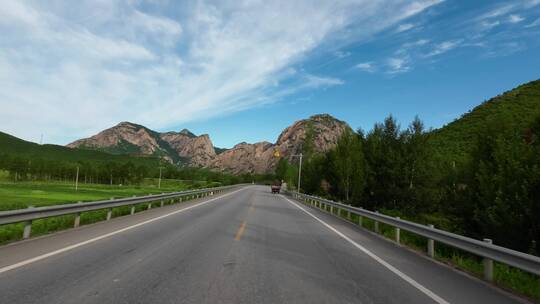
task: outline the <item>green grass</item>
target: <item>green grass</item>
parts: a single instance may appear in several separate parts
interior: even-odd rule
[[[7,210],[26,208],[30,206],[38,207],[52,205],[78,202],[79,201],[93,201],[112,198],[111,197],[119,198],[137,195],[137,196],[167,192],[180,191],[195,188],[199,188],[209,186],[203,183],[189,184],[172,180],[162,180],[160,189],[157,185],[157,180],[153,179],[145,179],[143,184],[134,186],[130,185],[123,186],[115,185],[87,184],[80,184],[77,192],[73,183],[57,182],[12,182],[0,180],[0,211]]]
[[[529,298],[535,301],[540,301],[540,277],[528,273],[507,265],[495,262],[494,265],[494,283],[504,289],[506,289]],[[436,243],[435,248],[435,258],[440,261],[451,265],[454,267],[482,279],[483,273],[483,268],[482,259],[467,253],[451,247]],[[400,244],[419,252],[425,252],[427,247],[427,240],[410,232],[400,230]],[[385,224],[379,223],[379,234],[388,239],[395,240],[395,228]],[[374,221],[364,217],[362,220],[362,227],[370,231],[374,231]],[[351,222],[359,224],[359,215],[351,214]],[[342,212],[341,217],[347,220],[346,212]],[[395,212],[389,211],[383,213],[388,213],[393,216]],[[325,211],[330,212],[329,207]],[[334,210],[334,216],[338,212]]]
[[[80,184],[77,192],[72,183],[58,182],[10,182],[3,178],[4,174],[0,170],[0,211],[26,208],[30,206],[37,207],[70,203],[81,201],[85,202],[105,199],[147,195],[187,190],[196,188],[220,186],[214,183],[208,184],[199,182],[193,183],[188,181],[166,180],[161,180],[161,188],[158,188],[158,179],[146,179],[141,185],[129,186],[90,184]],[[41,235],[73,227],[74,215],[68,215],[33,221],[32,226],[32,236]],[[23,224],[0,225],[0,244],[22,239]],[[106,219],[106,210],[95,211],[82,213],[81,218],[81,225],[89,224]],[[130,213],[130,207],[113,208],[113,217],[125,215]],[[147,208],[148,203],[136,205],[136,213]],[[152,202],[152,208],[160,206],[160,202]]]

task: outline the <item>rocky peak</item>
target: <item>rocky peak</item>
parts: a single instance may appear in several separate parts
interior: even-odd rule
[[[160,136],[163,141],[167,142],[177,155],[182,158],[188,160],[188,164],[195,166],[207,166],[212,159],[216,156],[216,153],[212,143],[208,135],[204,134],[200,136],[197,136],[185,129],[178,133],[174,132],[161,133]]]
[[[122,122],[111,128],[105,130],[89,138],[78,140],[67,145],[68,147],[75,148],[95,149],[104,151],[115,154],[151,155],[159,157],[163,157],[172,162],[176,157],[173,155],[169,155],[168,147],[163,145],[158,133],[151,130],[143,126],[128,122]]]
[[[334,147],[344,131],[351,129],[348,124],[333,117],[327,114],[320,114],[294,123],[283,131],[279,136],[275,144],[267,142],[262,142],[251,144],[244,142],[237,144],[233,148],[218,155],[211,166],[212,168],[236,173],[267,173],[273,171],[279,159],[273,156],[276,150],[290,161],[297,161],[291,156],[303,152],[306,139],[309,135],[314,152],[324,152]]]
[[[319,115],[314,115],[307,119],[301,120],[296,122],[292,125],[284,130],[279,136],[276,145],[281,149],[293,149],[292,153],[299,153],[308,135],[310,135],[315,152],[324,152],[334,147],[342,133],[346,130],[351,130],[350,126],[345,122],[337,119],[328,114],[317,114]]]
[[[278,151],[290,161],[297,161],[291,156],[305,151],[306,139],[309,139],[314,152],[324,152],[334,147],[342,133],[350,127],[345,122],[338,120],[327,114],[319,114],[296,122],[284,130],[279,136],[275,144],[265,141],[252,144],[242,142],[229,149],[217,149],[213,145],[208,134],[198,136],[186,129],[176,132],[157,133],[143,126],[128,122],[122,122],[89,138],[79,140],[67,145],[72,148],[76,147],[103,150],[112,153],[146,155],[163,157],[172,162],[181,161],[188,165],[208,168],[235,173],[267,173],[273,171],[278,160],[274,155],[274,151]]]
[[[191,138],[197,137],[196,136],[196,135],[187,129],[183,128],[185,129],[182,129],[179,133],[187,136]]]

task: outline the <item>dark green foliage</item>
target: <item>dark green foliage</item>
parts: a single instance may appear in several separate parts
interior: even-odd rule
[[[305,138],[302,145],[302,152],[304,159],[308,160],[314,155],[315,151],[314,141],[315,133],[314,129],[313,124],[310,120],[306,124],[306,131]]]
[[[319,154],[312,157],[304,162],[302,170],[302,186],[303,192],[312,193],[318,195],[327,195],[327,191],[331,189],[324,189],[324,184],[326,181],[329,172],[328,169],[328,159],[326,155]]]
[[[366,165],[362,147],[362,139],[360,135],[349,131],[346,131],[337,142],[336,148],[327,154],[328,171],[332,181],[335,181],[331,192],[338,197],[343,197],[345,202],[350,203],[359,202],[362,197],[363,192],[366,181]]]
[[[24,141],[12,136],[0,132],[0,168],[9,172],[11,179],[15,181],[32,180],[69,180],[74,181],[79,167],[79,183],[124,184],[138,184],[146,177],[159,177],[159,167],[162,167],[162,178],[220,182],[224,185],[245,182],[269,180],[268,176],[256,176],[248,175],[238,176],[197,168],[181,168],[165,162],[156,157],[139,157],[124,155],[114,155],[100,151],[81,149],[75,149],[54,145],[41,145]]]
[[[286,176],[288,167],[289,166],[288,161],[284,158],[280,158],[277,165],[276,164],[275,174],[276,178],[280,180],[286,180]]]
[[[396,208],[402,191],[406,187],[407,181],[404,172],[403,154],[404,150],[401,144],[402,137],[400,133],[399,126],[393,117],[389,116],[385,120],[384,124],[376,124],[372,130],[366,135],[364,155],[365,153],[368,171],[366,185],[366,207],[371,208]]]
[[[458,166],[465,161],[473,150],[478,136],[485,127],[488,121],[492,121],[500,123],[518,130],[523,130],[532,123],[537,116],[540,115],[540,80],[536,80],[520,86],[510,91],[489,100],[483,103],[467,113],[460,118],[440,129],[433,131],[430,136],[430,146],[433,150],[433,154],[449,162],[456,161]]]
[[[120,155],[124,154],[133,155],[137,155],[142,154],[140,147],[124,140],[121,140],[117,145],[108,147],[98,148],[82,146],[78,148],[82,149],[93,150],[101,151],[112,154]]]
[[[491,238],[495,244],[534,254],[539,253],[540,228],[540,81],[534,81],[484,103],[458,120],[439,130],[426,131],[421,121],[417,118],[403,131],[392,115],[376,125],[364,136],[362,131],[344,135],[333,150],[309,159],[303,172],[304,188],[306,192],[325,196],[369,209],[382,210],[427,224],[431,223],[440,228],[480,239]]]
[[[492,238],[496,243],[525,252],[537,250],[532,241],[540,241],[540,227],[539,223],[540,209],[540,117],[529,128],[522,130],[515,130],[497,122],[488,125],[479,137],[477,145],[471,154],[471,161],[464,171],[462,181],[468,186],[459,193],[463,201],[470,202],[466,208],[458,209],[456,215],[465,220],[470,229],[478,238],[485,237]]]
[[[112,155],[108,153],[83,149],[73,149],[57,145],[41,145],[25,141],[4,133],[0,132],[0,155],[15,155],[27,158],[40,158],[46,160],[61,161],[86,161],[90,160],[95,161],[130,161],[135,162],[138,164],[157,164],[157,159],[139,157],[137,158],[121,155]]]

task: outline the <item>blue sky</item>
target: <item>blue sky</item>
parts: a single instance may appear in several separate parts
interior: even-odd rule
[[[391,113],[405,126],[418,114],[429,127],[440,127],[487,99],[523,83],[540,78],[540,0],[488,1],[427,0],[403,1],[348,0],[334,1],[169,1],[163,0],[141,1],[6,1],[0,6],[0,106],[0,130],[31,141],[38,141],[42,133],[45,142],[61,144],[92,135],[121,121],[132,121],[160,131],[189,129],[198,134],[208,133],[217,147],[230,147],[239,142],[275,141],[281,130],[295,121],[319,113],[328,113],[348,122],[352,127],[367,129]]]

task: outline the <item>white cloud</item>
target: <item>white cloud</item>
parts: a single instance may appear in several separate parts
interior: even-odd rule
[[[510,15],[508,19],[510,23],[518,23],[526,19],[522,17],[521,16],[516,14],[511,14],[513,15]]]
[[[525,8],[531,8],[535,6],[540,5],[540,0],[526,0],[525,3]]]
[[[344,83],[344,81],[340,79],[331,77],[323,77],[312,75],[307,75],[305,78],[306,80],[302,86],[302,88],[315,88],[332,86],[345,84]]]
[[[486,21],[482,21],[480,25],[483,30],[490,30],[495,27],[496,27],[501,24],[500,23],[498,20],[490,22],[491,21],[484,20]]]
[[[182,32],[182,26],[177,22],[168,18],[154,16],[135,10],[130,18],[131,23],[134,30],[144,31],[153,36],[157,41],[162,43],[166,45],[170,45],[174,43],[179,39]]]
[[[429,57],[430,57],[442,54],[447,52],[455,48],[460,46],[462,42],[462,40],[453,40],[451,41],[445,41],[436,45],[435,46],[432,51],[428,53],[424,56]]]
[[[482,55],[488,58],[502,57],[511,55],[522,51],[526,49],[526,45],[522,43],[518,42],[512,41],[510,42],[502,43],[498,45],[496,49],[492,49],[487,51]]]
[[[538,18],[526,26],[526,28],[534,27],[536,26],[540,26],[540,18]]]
[[[387,59],[387,66],[389,69],[386,73],[392,74],[403,73],[409,71],[410,69],[409,61],[411,61],[406,57],[393,57]]]
[[[5,0],[0,11],[0,30],[3,34],[0,45],[0,130],[28,139],[37,139],[41,133],[54,142],[61,143],[94,133],[119,121],[130,120],[158,129],[166,128],[190,121],[209,118],[257,106],[298,91],[340,85],[344,82],[337,78],[295,72],[294,66],[318,49],[363,40],[394,26],[436,4],[441,0],[393,1],[356,0],[324,1],[287,1],[209,2],[199,1],[174,3],[171,7],[152,3],[152,10],[144,10],[133,1],[28,2]],[[390,61],[389,65],[396,70],[404,70],[408,65]]]
[[[375,71],[375,67],[373,63],[371,62],[362,62],[364,63],[360,63],[356,65],[355,64],[355,68],[359,69],[363,71],[369,72],[373,72]]]
[[[414,25],[410,23],[406,23],[404,24],[400,24],[396,30],[396,32],[400,33],[401,32],[407,31],[413,28],[414,26]]]
[[[497,7],[479,16],[478,19],[481,20],[495,18],[505,15],[512,11],[516,8],[516,4],[503,4],[505,5],[500,5]]]
[[[402,49],[407,49],[409,48],[423,46],[429,43],[430,41],[427,39],[421,39],[411,42],[404,43],[401,48]]]
[[[342,51],[338,50],[339,51],[335,51],[334,53],[337,58],[341,59],[349,57],[351,54],[351,53],[346,51]]]

